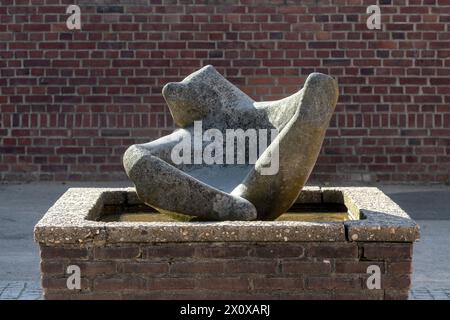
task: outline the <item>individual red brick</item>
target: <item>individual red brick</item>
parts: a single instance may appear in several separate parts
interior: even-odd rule
[[[389,262],[387,265],[387,273],[390,274],[410,274],[412,271],[412,262],[410,261],[399,261],[397,262]]]
[[[385,296],[384,290],[379,290],[375,289],[369,290],[370,289],[366,289],[364,290],[335,290],[333,293],[333,300],[383,300]]]
[[[308,257],[321,258],[358,258],[358,246],[351,243],[320,243],[318,244],[313,244],[307,249],[306,254]]]
[[[304,286],[303,279],[301,278],[276,277],[275,277],[268,278],[256,278],[252,280],[254,290],[291,290],[296,291],[303,290]]]
[[[411,275],[407,274],[409,275],[390,275],[382,276],[381,281],[381,285],[382,289],[389,289],[400,290],[402,289],[407,290],[410,288],[411,284]]]
[[[96,291],[114,291],[133,290],[137,291],[142,290],[147,290],[147,281],[143,278],[135,276],[126,276],[128,277],[114,278],[95,278],[93,281],[93,289]]]
[[[94,258],[102,260],[125,259],[137,259],[141,257],[141,253],[139,247],[133,247],[94,247]]]
[[[199,273],[202,274],[206,274],[210,273],[217,274],[223,273],[225,270],[223,262],[219,261],[195,261],[191,262],[175,262],[171,263],[170,268],[170,273],[173,274],[191,274],[189,273],[195,274]]]
[[[369,266],[375,265],[379,267],[380,267],[381,272],[384,273],[385,272],[384,267],[384,263],[382,262],[364,261],[341,261],[339,260],[335,262],[335,272],[337,273],[352,274],[356,274],[361,273],[366,274]]]
[[[296,261],[292,261],[286,260],[288,261],[282,261],[281,265],[281,269],[283,274],[328,274],[331,272],[332,268],[331,262],[312,262]]]
[[[250,250],[250,256],[261,258],[303,258],[305,249],[303,245],[283,243],[281,244],[276,244],[260,245],[256,246]]]
[[[89,255],[88,249],[84,248],[70,248],[58,247],[54,247],[42,246],[41,244],[41,255],[41,259],[66,259],[64,258],[71,259],[87,259]]]
[[[225,264],[225,268],[226,272],[231,274],[238,273],[250,273],[271,274],[276,274],[278,267],[278,263],[275,261],[255,261],[254,259],[250,260],[246,259],[234,259],[232,260],[227,260]]]
[[[363,246],[363,255],[365,259],[373,260],[377,260],[377,259],[381,260],[386,259],[397,260],[401,260],[410,259],[412,256],[412,245],[408,243],[404,244],[398,244],[394,243],[390,244],[372,243],[365,243]]]
[[[322,290],[312,291],[314,290],[308,290],[303,292],[299,292],[291,293],[293,292],[281,293],[279,295],[279,299],[286,300],[331,300],[332,296],[331,292],[327,292]]]
[[[195,246],[195,257],[202,258],[233,258],[248,257],[250,249],[244,245],[233,245],[229,244],[217,245],[206,244],[206,245],[199,244]]]
[[[110,292],[106,293],[100,292],[93,293],[89,292],[71,291],[49,290],[44,290],[43,296],[45,300],[120,300],[122,296],[120,293],[114,292]]]
[[[99,261],[80,262],[74,261],[69,264],[71,264],[76,265],[80,267],[80,272],[83,278],[84,277],[91,277],[101,275],[112,275],[117,274],[117,267],[116,263],[108,261],[109,262],[97,262]]]
[[[405,289],[406,290],[392,290],[388,289],[390,290],[383,290],[385,291],[384,298],[386,300],[407,300],[409,296],[409,290]]]
[[[62,261],[58,261],[50,260],[52,261],[46,260],[41,260],[40,265],[41,272],[45,274],[46,275],[61,275],[61,276],[65,274],[65,263]]]
[[[342,277],[335,277],[325,276],[321,277],[313,276],[308,276],[305,281],[306,281],[306,288],[316,290],[319,289],[328,289],[326,290],[335,289],[362,289],[361,278],[354,276],[349,276]]]
[[[56,148],[56,154],[77,154],[75,155],[81,154],[83,153],[83,149],[79,147],[58,147],[60,148]]]
[[[178,278],[152,278],[148,280],[148,290],[160,290],[158,291],[167,290],[179,290],[194,289],[196,285],[196,282],[194,278],[182,278],[176,277]]]
[[[127,262],[122,264],[121,269],[124,273],[143,274],[164,274],[169,272],[169,267],[168,263],[148,262]]]
[[[48,277],[44,275],[41,280],[41,284],[43,289],[44,289],[44,295],[47,290],[60,290],[65,292],[66,293],[73,292],[73,294],[76,294],[80,292],[87,291],[91,290],[92,286],[91,287],[91,282],[87,279],[82,277],[80,280],[80,290],[75,289],[73,291],[68,289],[67,284],[68,279],[66,277],[62,278],[58,277]]]
[[[161,259],[168,259],[190,257],[194,256],[195,252],[195,246],[187,246],[180,244],[179,245],[173,244],[163,244],[161,245],[149,246],[143,249],[143,258],[146,259],[160,258]]]
[[[249,290],[249,280],[243,277],[241,278],[215,277],[213,278],[200,278],[196,280],[196,289],[219,290]]]

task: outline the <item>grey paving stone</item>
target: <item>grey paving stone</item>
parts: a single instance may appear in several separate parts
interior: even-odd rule
[[[436,289],[429,288],[425,288],[421,287],[416,289],[411,290],[409,299],[412,300],[450,300],[450,288]]]
[[[0,281],[0,300],[37,300],[42,299],[42,291],[40,287],[40,282],[15,281],[8,282],[6,281]]]

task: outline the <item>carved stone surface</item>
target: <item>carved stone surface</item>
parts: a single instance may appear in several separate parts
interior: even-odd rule
[[[125,152],[123,160],[126,173],[135,185],[138,196],[147,204],[161,212],[183,218],[196,216],[203,219],[222,220],[272,220],[288,210],[297,198],[308,178],[316,161],[327,128],[338,98],[337,82],[331,77],[320,73],[311,74],[300,91],[284,99],[276,101],[256,102],[229,82],[211,66],[206,66],[190,75],[180,82],[166,84],[163,93],[175,122],[181,127],[169,135],[148,143],[133,145]],[[238,163],[239,153],[235,147],[229,149],[235,152],[232,165],[226,161],[209,164],[197,161],[200,152],[200,158],[213,142],[217,144],[217,137],[210,141],[199,140],[196,131],[200,120],[202,131],[214,129],[225,136],[229,130],[255,130],[259,132],[277,132],[266,145],[259,143],[258,156],[255,162],[250,161],[249,150],[245,149],[245,163]],[[185,162],[174,161],[173,151],[186,141],[192,142],[192,153]],[[218,156],[216,148],[212,155]]]

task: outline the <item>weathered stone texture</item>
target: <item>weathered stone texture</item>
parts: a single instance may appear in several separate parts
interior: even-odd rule
[[[338,85],[335,79],[325,74],[313,73],[308,76],[302,89],[290,96],[276,101],[256,102],[227,80],[210,64],[186,77],[183,81],[167,83],[162,92],[175,121],[181,128],[168,135],[148,143],[131,145],[124,154],[123,162],[126,173],[136,186],[136,191],[140,199],[160,212],[185,219],[194,216],[209,220],[273,220],[288,210],[297,199],[315,164],[327,129],[338,99]],[[248,143],[253,145],[235,152],[235,142],[230,148],[228,138],[222,138],[229,130],[245,132],[255,130],[255,140]],[[217,144],[221,147],[220,156],[211,163],[205,163],[203,159],[195,159],[198,153]],[[195,140],[204,135],[209,129],[218,132],[221,138],[214,137],[214,143]],[[181,164],[173,159],[173,152],[184,142],[183,150],[183,160]],[[273,137],[262,144],[257,130],[272,133]],[[250,162],[249,148],[258,148],[258,155]],[[242,164],[236,160],[242,156]]]

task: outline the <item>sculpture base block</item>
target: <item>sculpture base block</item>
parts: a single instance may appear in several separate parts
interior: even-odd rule
[[[400,208],[376,188],[312,188],[305,189],[298,200],[300,204],[341,203],[348,209],[349,219],[343,221],[199,222],[177,222],[167,221],[145,222],[102,221],[102,215],[109,213],[112,207],[126,211],[128,206],[139,206],[140,202],[133,189],[71,189],[64,194],[35,227],[35,237],[40,246],[42,283],[45,299],[314,299],[407,299],[410,285],[413,242],[418,238],[418,227]],[[79,289],[68,289],[68,266],[79,266],[81,281]],[[370,266],[380,267],[380,289],[368,289],[367,280],[373,274],[367,271]]]

